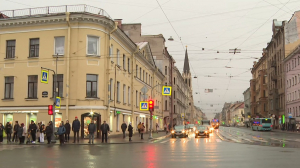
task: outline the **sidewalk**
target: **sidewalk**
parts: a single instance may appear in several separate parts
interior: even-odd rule
[[[147,133],[144,134],[143,137],[145,139],[141,140],[138,133],[135,133],[132,138],[132,140],[130,143],[129,138],[127,133],[125,139],[123,139],[123,135],[108,135],[108,139],[107,144],[117,144],[136,143],[143,143],[156,140],[158,139],[162,139],[167,137],[171,135],[164,132],[162,132],[156,133],[156,132],[152,134],[153,139],[149,139],[149,134]],[[89,145],[88,141],[90,140],[88,139],[80,139],[79,143],[73,143],[74,138],[72,134],[71,133],[69,143],[64,143],[67,145]],[[20,143],[9,143],[7,144],[7,140],[5,137],[3,140],[3,143],[1,144],[0,145],[18,145]],[[94,139],[94,144],[98,145],[101,144],[105,144],[107,143],[102,143],[102,139]],[[36,144],[28,144],[31,145],[47,145],[47,142],[46,139],[44,143],[38,143],[36,140]],[[58,145],[59,145],[59,140],[57,140],[55,144]],[[26,143],[26,140],[25,141]]]
[[[300,130],[299,132],[295,131],[295,132],[285,130],[283,131],[280,129],[272,129],[272,132],[288,133],[291,134],[300,134]],[[238,128],[247,129],[251,130],[251,127],[248,128],[244,127],[226,127],[229,128]]]

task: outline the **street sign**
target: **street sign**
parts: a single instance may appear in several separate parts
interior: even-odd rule
[[[55,106],[55,108],[60,109],[61,105],[61,98],[60,97],[56,97]]]
[[[41,73],[41,83],[45,83],[48,84],[48,82],[49,72],[46,70],[42,70]]]
[[[171,95],[172,91],[171,93],[172,87],[168,86],[163,86],[162,93],[162,95],[171,96]]]
[[[49,97],[48,96],[48,92],[47,91],[43,91],[42,93],[42,97],[45,98]]]
[[[149,109],[148,102],[144,101],[146,102],[140,102],[140,110],[143,111],[148,111]]]
[[[181,113],[181,118],[184,118],[184,113]]]
[[[141,92],[146,93],[148,92],[148,89],[145,85],[141,90]]]

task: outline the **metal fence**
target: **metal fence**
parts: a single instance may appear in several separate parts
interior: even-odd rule
[[[100,8],[95,7],[87,5],[82,4],[80,5],[74,5],[54,6],[40,7],[34,8],[18,9],[14,10],[0,11],[0,12],[9,18],[16,18],[34,16],[39,16],[55,14],[63,13],[68,12],[85,13],[89,13],[97,15],[104,16],[110,19],[112,19],[106,11]],[[8,19],[6,18],[0,18],[1,19]]]

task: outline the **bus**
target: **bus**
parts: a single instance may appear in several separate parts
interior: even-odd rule
[[[257,119],[253,119],[251,128],[252,128],[253,131],[262,131],[260,130],[267,131],[271,131],[273,126],[272,125],[272,119],[270,118],[255,118]]]
[[[218,129],[219,127],[219,120],[217,119],[212,119],[211,124],[211,125],[214,129]]]

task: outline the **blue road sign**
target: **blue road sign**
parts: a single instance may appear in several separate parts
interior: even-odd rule
[[[145,111],[149,110],[148,102],[140,102],[140,109],[141,111]]]
[[[162,93],[162,95],[172,96],[171,95],[172,91],[171,93],[172,87],[168,86],[163,86]]]
[[[56,97],[55,105],[56,106],[54,107],[59,109],[61,106],[61,98],[60,97]]]
[[[42,70],[41,73],[41,83],[45,83],[48,84],[48,82],[49,72],[45,70]]]

